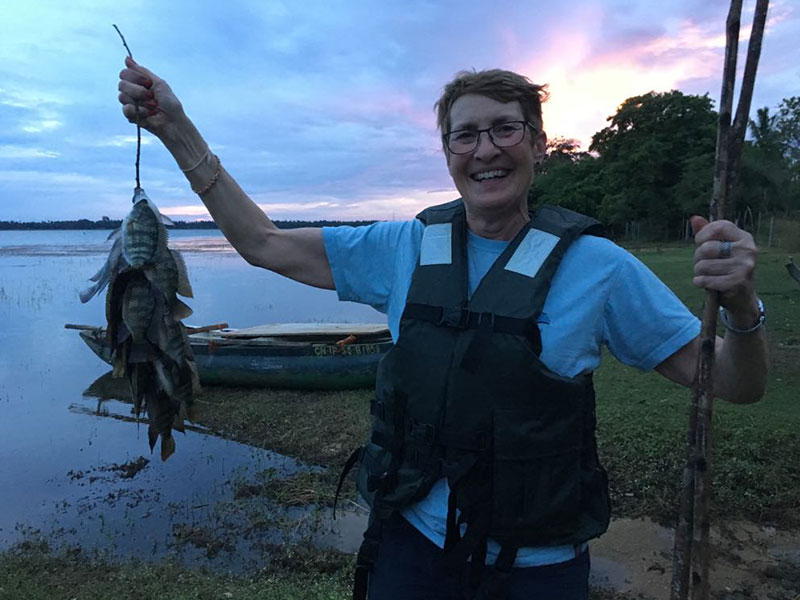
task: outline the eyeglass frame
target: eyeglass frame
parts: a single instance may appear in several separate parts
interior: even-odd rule
[[[475,152],[480,144],[481,134],[486,132],[491,143],[497,148],[506,148],[513,147],[520,144],[525,138],[525,130],[523,130],[523,134],[519,141],[505,146],[498,145],[491,133],[491,130],[501,126],[516,123],[520,123],[531,128],[535,134],[539,130],[526,120],[514,120],[500,123],[488,128],[480,129],[471,129],[465,128],[452,131],[441,135],[444,145],[450,153],[461,156]],[[466,131],[477,134],[474,148],[464,152],[459,152],[453,151],[450,147],[449,136],[455,133],[463,132]]]

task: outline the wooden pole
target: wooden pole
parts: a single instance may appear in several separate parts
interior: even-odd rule
[[[759,210],[755,236],[756,242],[757,243],[759,243],[760,235],[761,224],[762,212],[763,211]]]
[[[770,218],[770,225],[768,241],[768,247],[771,247],[773,242],[774,222],[774,214],[772,214]]]
[[[696,471],[699,454],[698,443],[698,417],[700,409],[700,397],[707,392],[710,382],[710,373],[713,362],[713,343],[708,343],[709,329],[712,341],[715,335],[717,298],[708,292],[704,309],[701,331],[701,347],[696,381],[694,386],[687,437],[687,460],[682,480],[679,518],[675,536],[671,593],[671,600],[688,600],[690,588],[690,571],[693,560],[693,544],[695,519]],[[726,22],[726,43],[717,133],[714,178],[710,214],[712,221],[718,217],[720,199],[724,202],[722,191],[727,189],[727,174],[724,168],[727,164],[727,138],[730,127],[737,55],[742,0],[732,0]],[[712,320],[714,328],[709,327]]]
[[[690,590],[692,600],[707,600],[709,596],[710,532],[709,511],[712,479],[711,468],[713,395],[712,375],[719,299],[717,292],[707,291],[703,315],[696,381],[694,386],[687,438],[687,463],[682,480],[681,505],[675,539],[670,600],[688,600]],[[710,206],[710,220],[725,219],[729,202],[732,202],[760,52],[769,0],[757,0],[740,96],[735,119],[731,122],[742,0],[732,0],[726,22],[726,46],[719,114],[713,191]]]

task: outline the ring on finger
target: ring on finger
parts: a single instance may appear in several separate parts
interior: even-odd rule
[[[732,242],[727,240],[723,240],[721,244],[719,252],[719,259],[725,259],[731,257]]]

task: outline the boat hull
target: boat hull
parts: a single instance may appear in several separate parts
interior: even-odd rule
[[[320,390],[350,389],[374,387],[378,362],[392,346],[391,340],[384,338],[373,339],[368,342],[338,345],[332,340],[312,340],[290,342],[268,338],[237,340],[223,338],[218,334],[197,334],[189,336],[201,383],[205,385],[215,385]],[[103,329],[80,331],[81,338],[101,359],[110,364],[112,354]]]

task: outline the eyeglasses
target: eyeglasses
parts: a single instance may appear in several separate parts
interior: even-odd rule
[[[531,124],[525,121],[510,121],[484,129],[465,129],[453,131],[442,136],[445,144],[451,153],[458,155],[472,153],[477,147],[482,133],[486,132],[491,142],[498,148],[503,148],[518,145],[524,138],[527,125],[536,131]]]

